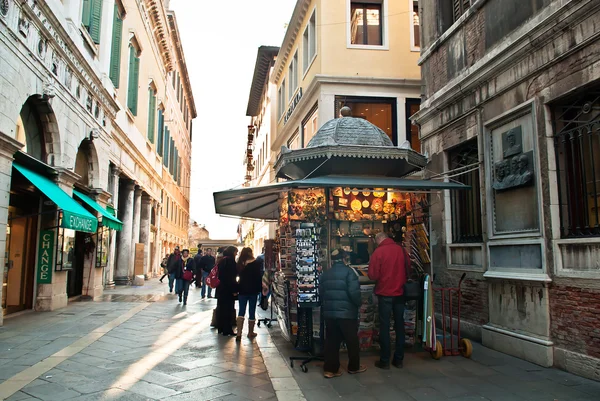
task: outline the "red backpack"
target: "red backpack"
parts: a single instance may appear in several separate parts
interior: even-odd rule
[[[210,272],[208,277],[206,279],[206,284],[210,286],[211,288],[215,289],[219,286],[220,282],[220,281],[218,277],[219,272],[218,265],[215,265]]]

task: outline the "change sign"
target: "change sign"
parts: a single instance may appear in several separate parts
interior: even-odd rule
[[[38,253],[37,284],[51,284],[52,279],[52,275],[54,244],[54,231],[48,230],[40,232],[40,237]]]

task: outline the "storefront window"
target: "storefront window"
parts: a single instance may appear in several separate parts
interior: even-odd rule
[[[304,147],[306,147],[317,131],[318,117],[318,109],[315,107],[308,115],[308,116],[303,122],[302,127],[303,143]]]
[[[57,258],[56,269],[57,271],[70,270],[73,268],[74,259],[75,241],[75,230],[62,228],[59,228],[59,232],[57,244]]]
[[[97,235],[97,243],[96,268],[102,268],[107,266],[108,258],[108,253],[110,237],[111,230],[106,227],[99,227]]]
[[[396,105],[397,103],[395,98],[384,98],[356,97],[336,96],[336,116],[339,116],[339,112],[343,106],[348,106],[352,111],[352,117],[365,119],[384,131],[392,141],[394,145],[398,146],[397,133],[397,118]]]
[[[294,150],[302,148],[301,147],[301,141],[300,143],[301,138],[297,129],[296,131],[288,142],[288,147],[290,150]]]

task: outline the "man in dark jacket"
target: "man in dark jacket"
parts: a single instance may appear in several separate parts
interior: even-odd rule
[[[173,286],[176,278],[178,278],[179,272],[181,269],[182,263],[182,259],[179,246],[176,246],[173,253],[169,257],[166,264],[167,271],[169,275],[168,277],[169,283],[169,292],[172,293],[173,291]]]
[[[390,369],[391,342],[390,337],[390,315],[394,314],[396,341],[396,347],[392,364],[400,369],[403,365],[405,338],[404,321],[404,285],[407,281],[410,260],[405,250],[391,239],[383,232],[376,235],[375,240],[378,246],[371,256],[368,272],[369,279],[376,281],[375,293],[377,297],[380,328],[379,336],[380,340],[380,360],[375,362],[375,366],[382,369]]]
[[[325,350],[324,376],[328,378],[339,377],[342,373],[339,358],[339,350],[342,340],[346,343],[349,357],[348,372],[354,374],[366,371],[366,367],[360,365],[358,330],[358,311],[361,304],[361,297],[358,276],[352,268],[346,265],[346,253],[342,250],[335,249],[330,256],[334,265],[320,276],[319,292],[322,303],[322,310],[325,320]]]
[[[205,254],[200,260],[199,264],[197,266],[198,270],[202,270],[202,286],[201,295],[202,299],[206,299],[206,290],[208,286],[208,298],[212,298],[212,288],[206,284],[206,279],[215,265],[215,259],[212,255],[212,248],[207,248]]]
[[[198,253],[194,256],[193,260],[194,262],[194,266],[195,284],[196,288],[200,288],[202,285],[203,280],[202,279],[203,275],[202,274],[203,271],[201,267],[201,260],[203,255],[202,254],[203,252],[201,248],[202,244],[198,244]]]

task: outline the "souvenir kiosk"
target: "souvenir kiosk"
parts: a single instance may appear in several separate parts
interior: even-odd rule
[[[469,188],[461,184],[437,181],[402,178],[424,167],[427,162],[425,157],[406,146],[397,148],[382,130],[363,119],[350,117],[349,109],[343,108],[342,117],[325,123],[305,148],[291,151],[284,146],[275,166],[277,176],[285,181],[266,186],[225,191],[214,193],[216,212],[222,215],[277,221],[278,227],[274,250],[277,262],[273,264],[271,291],[277,319],[283,335],[300,350],[318,352],[322,337],[322,319],[320,315],[319,275],[330,266],[329,254],[336,246],[344,249],[351,255],[351,264],[358,271],[364,303],[360,309],[360,333],[361,348],[368,349],[377,341],[377,318],[373,283],[367,277],[368,262],[375,247],[374,236],[383,231],[396,241],[403,244],[411,257],[413,275],[417,278],[423,274],[432,272],[429,241],[429,204],[433,201],[441,201],[442,197],[430,196],[444,190],[457,190]],[[418,335],[416,305],[408,305],[405,317],[408,341],[413,341]]]

